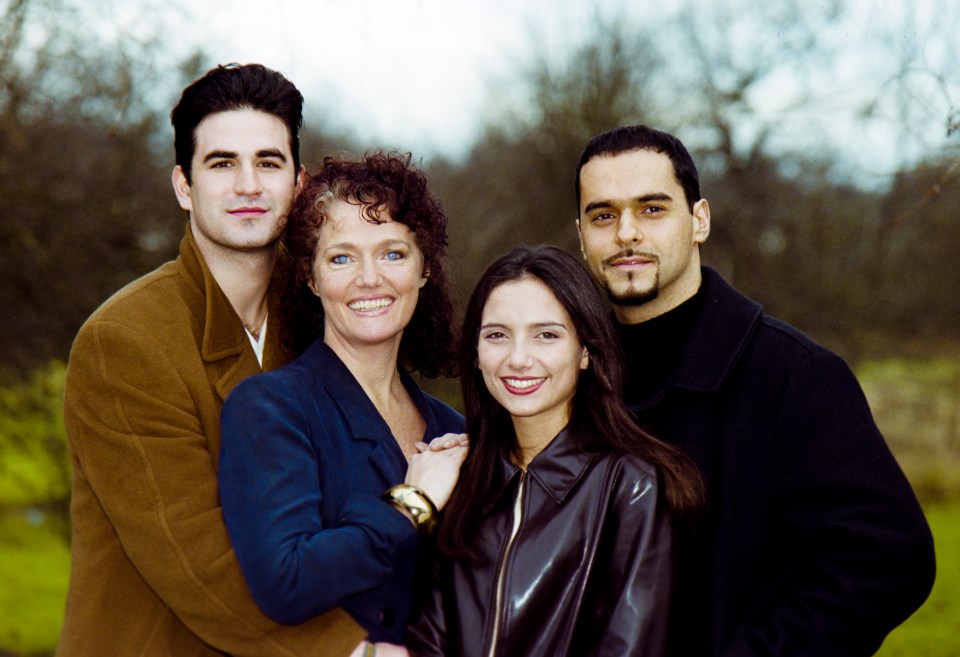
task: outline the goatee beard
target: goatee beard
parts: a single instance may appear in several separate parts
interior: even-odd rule
[[[604,288],[611,302],[616,305],[634,307],[643,305],[652,301],[658,297],[660,284],[659,277],[659,258],[652,254],[635,252],[630,248],[607,260],[606,264],[620,258],[642,255],[655,261],[657,266],[653,283],[649,289],[641,290],[629,288],[624,292],[619,293],[614,291],[613,287],[608,281],[604,281]],[[628,278],[628,283],[634,283],[634,277],[632,273]]]
[[[646,290],[630,290],[625,293],[617,293],[609,287],[606,289],[608,297],[613,304],[620,306],[627,306],[632,307],[641,306],[657,298],[659,293],[659,281],[657,280],[653,286]]]

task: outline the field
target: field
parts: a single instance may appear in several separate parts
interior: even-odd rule
[[[61,625],[69,570],[69,552],[63,540],[35,513],[8,515],[0,521],[0,625],[0,656],[52,654]]]
[[[937,578],[933,591],[925,604],[902,625],[890,635],[878,653],[879,657],[956,657],[960,652],[960,599],[957,595],[960,585],[960,502],[949,502],[926,508],[926,513],[934,534],[937,556]]]
[[[960,653],[960,561],[960,361],[944,359],[924,362],[891,360],[868,363],[857,370],[879,424],[923,502],[935,538],[939,571],[933,592],[923,607],[889,636],[878,655],[882,657],[954,657]],[[11,449],[0,440],[0,657],[39,657],[52,654],[61,624],[69,570],[69,554],[54,517],[30,507],[23,491],[53,491],[58,487],[47,480],[56,469],[30,460],[43,458],[39,450],[26,459],[30,449]]]

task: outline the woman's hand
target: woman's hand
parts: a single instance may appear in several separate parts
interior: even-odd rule
[[[373,654],[377,657],[409,657],[410,653],[404,646],[388,643],[380,642],[372,644]],[[365,640],[359,644],[355,650],[351,653],[350,657],[364,657],[364,655],[369,654],[369,642]]]
[[[429,444],[422,442],[414,443],[418,452],[423,452],[427,450],[440,451],[454,447],[461,446],[469,446],[469,442],[468,435],[464,433],[448,433],[435,438]]]
[[[466,434],[447,434],[432,440],[429,446],[422,443],[418,445],[419,453],[412,456],[404,483],[417,487],[425,493],[439,510],[445,506],[456,484],[461,466],[467,454],[468,442]]]

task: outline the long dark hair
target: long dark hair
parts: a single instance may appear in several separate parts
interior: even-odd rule
[[[469,454],[462,467],[458,484],[445,510],[439,537],[440,548],[449,556],[471,560],[477,556],[473,548],[483,505],[489,498],[501,460],[510,460],[519,448],[509,413],[491,395],[476,364],[479,334],[484,307],[492,291],[500,285],[526,277],[534,277],[546,285],[569,314],[578,339],[590,354],[589,367],[580,373],[573,401],[569,428],[612,450],[639,455],[657,468],[665,493],[666,506],[674,515],[687,517],[700,508],[703,502],[702,479],[690,460],[675,448],[654,438],[637,424],[622,401],[622,355],[607,307],[594,280],[576,258],[557,248],[548,246],[514,248],[489,266],[477,284],[468,304],[461,336],[460,360],[462,392],[470,444]]]
[[[429,273],[427,283],[421,288],[414,313],[401,338],[399,361],[405,367],[427,377],[456,375],[456,340],[453,321],[454,303],[444,258],[447,244],[447,218],[440,203],[429,190],[425,175],[411,163],[411,155],[372,150],[360,159],[328,155],[316,170],[310,172],[292,207],[281,249],[282,290],[280,311],[284,346],[299,354],[323,334],[324,314],[322,303],[309,289],[308,283],[312,278],[320,230],[327,217],[328,207],[338,200],[362,206],[364,219],[379,224],[385,217],[409,227],[424,258],[424,270]]]

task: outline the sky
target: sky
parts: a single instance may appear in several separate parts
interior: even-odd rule
[[[395,146],[422,155],[460,155],[476,139],[484,119],[496,115],[495,109],[534,54],[560,55],[570,52],[589,31],[597,14],[625,13],[644,27],[663,19],[679,0],[634,1],[626,0],[277,0],[267,3],[250,0],[179,0],[181,13],[176,23],[177,44],[200,44],[212,63],[257,61],[284,72],[306,95],[306,118],[316,127],[347,130],[371,146]],[[791,109],[790,72],[772,78],[765,87],[760,115],[776,124],[781,113],[794,123],[777,125],[785,147],[819,138],[824,145],[838,145],[865,168],[889,169],[889,163],[922,152],[943,135],[944,99],[937,101],[927,86],[918,95],[931,98],[929,134],[915,135],[917,147],[909,154],[903,135],[894,134],[883,120],[864,121],[859,113],[888,81],[902,40],[920,39],[943,2],[932,0],[844,0],[849,22],[832,26],[826,39],[836,44],[841,56],[818,72],[822,93],[806,114]],[[858,48],[864,34],[890,29],[890,45],[871,52]],[[921,24],[905,24],[900,15],[906,7],[920,7]],[[753,41],[747,18],[742,42],[747,50]],[[718,11],[736,11],[737,0],[726,0]],[[883,98],[876,107],[894,116],[902,108],[882,106]],[[716,7],[706,3],[698,12],[706,17]],[[960,104],[960,91],[952,99]]]
[[[508,0],[461,1],[457,0],[279,0],[264,11],[264,3],[251,0],[197,2],[191,10],[197,17],[195,25],[203,26],[204,46],[216,63],[257,61],[282,71],[305,93],[307,116],[358,131],[371,140],[390,140],[406,148],[455,155],[471,140],[488,101],[488,86],[504,71],[511,56],[523,51],[526,36],[519,4]]]
[[[476,137],[480,123],[498,101],[496,89],[508,83],[519,62],[526,62],[531,52],[563,52],[597,10],[616,10],[626,0],[279,0],[268,4],[251,0],[215,0],[185,5],[189,36],[203,45],[215,63],[257,61],[282,71],[305,93],[307,116],[354,130],[373,143],[386,141],[420,153],[458,155]]]

